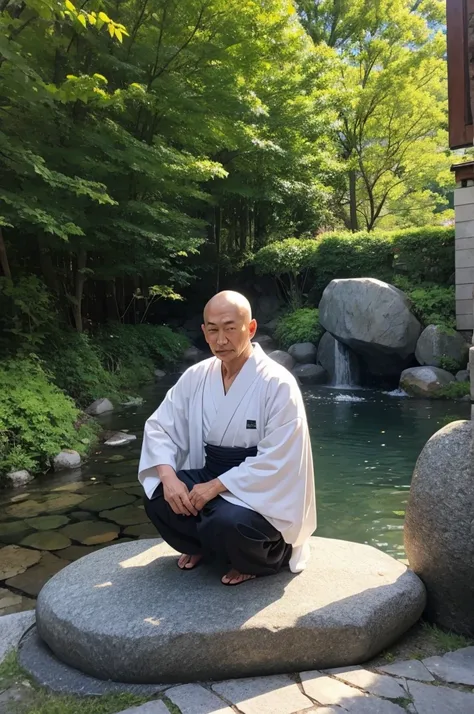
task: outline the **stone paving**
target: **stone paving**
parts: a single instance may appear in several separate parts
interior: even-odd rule
[[[474,714],[474,645],[439,656],[416,660],[409,660],[374,666],[358,666],[292,674],[227,680],[221,682],[171,685],[157,698],[139,706],[122,710],[119,714],[309,714],[315,712],[319,714],[413,714]],[[0,663],[9,650],[16,648],[20,638],[34,623],[34,613],[21,613],[0,618]],[[10,708],[2,708],[3,703],[22,701],[22,689],[15,685],[0,693],[0,712],[10,712]]]

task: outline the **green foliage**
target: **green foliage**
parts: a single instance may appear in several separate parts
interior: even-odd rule
[[[21,348],[26,351],[33,350],[41,345],[53,323],[54,317],[51,297],[43,283],[34,274],[20,278],[16,283],[6,278],[0,278],[0,349],[4,354],[7,350],[14,352]]]
[[[460,370],[463,366],[456,360],[450,357],[446,356],[442,356],[439,361],[439,367],[454,374]]]
[[[0,393],[0,437],[1,441],[0,472],[12,469],[27,468],[33,471],[41,471],[49,468],[50,459],[64,448],[74,449],[84,454],[96,434],[95,423],[81,419],[79,411],[72,400],[50,382],[47,375],[37,359],[10,359],[0,362],[0,382],[2,386]]]
[[[434,644],[444,652],[452,651],[472,645],[474,641],[461,635],[456,634],[452,632],[443,630],[436,626],[423,621],[422,626],[424,635]]]
[[[59,695],[43,690],[39,690],[35,692],[32,704],[28,705],[22,712],[22,714],[115,714],[115,712],[134,707],[137,707],[149,700],[143,697],[127,693],[109,695],[105,695],[98,697],[80,697]]]
[[[176,362],[189,344],[188,339],[173,332],[167,326],[137,325],[123,325],[117,322],[101,327],[92,335],[79,334],[72,329],[56,333],[48,342],[47,349],[42,352],[57,385],[84,407],[97,398],[107,397],[115,401],[121,401],[130,395],[143,384],[153,379],[156,366],[168,366]]]
[[[262,274],[271,274],[290,291],[296,289],[302,296],[310,289],[311,300],[318,301],[326,286],[334,279],[364,277],[376,278],[396,285],[408,294],[413,303],[415,313],[423,324],[442,324],[448,327],[454,327],[454,287],[438,285],[434,281],[446,282],[454,271],[454,232],[452,228],[425,227],[406,231],[359,233],[326,233],[313,239],[304,240],[292,239],[273,243],[258,251],[253,261],[256,272]]]
[[[318,343],[324,331],[319,322],[319,310],[312,308],[300,308],[279,318],[275,333],[275,337],[278,343],[283,349],[287,349],[293,344],[303,342],[311,342],[318,345]]]
[[[470,394],[470,382],[460,382],[454,381],[443,387],[437,391],[436,396],[437,398],[454,399],[462,399]]]
[[[454,286],[444,286],[431,283],[423,283],[415,286],[411,281],[406,278],[398,275],[394,280],[394,284],[406,293],[410,299],[412,304],[412,311],[424,327],[431,324],[440,326],[447,330],[454,330],[456,326],[455,307],[455,290]]]

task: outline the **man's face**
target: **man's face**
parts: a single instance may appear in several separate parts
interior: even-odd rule
[[[239,357],[248,346],[250,341],[255,335],[257,324],[254,319],[250,320],[246,312],[233,305],[223,305],[207,308],[205,316],[205,322],[202,326],[204,336],[213,354],[223,362],[230,362]]]

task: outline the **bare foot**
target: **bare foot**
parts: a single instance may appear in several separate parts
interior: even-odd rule
[[[202,558],[202,554],[192,555],[182,554],[178,561],[178,567],[183,570],[189,570],[194,568],[199,563]]]
[[[256,575],[244,574],[241,573],[235,569],[230,570],[221,580],[222,583],[226,585],[237,585],[244,582],[248,580],[255,579]]]

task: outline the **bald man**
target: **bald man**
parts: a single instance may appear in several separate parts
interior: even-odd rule
[[[162,537],[181,554],[177,566],[184,571],[195,568],[204,559],[218,559],[227,570],[220,581],[225,585],[236,585],[259,576],[275,574],[288,565],[293,572],[304,570],[309,554],[308,539],[317,527],[312,455],[304,404],[296,381],[289,371],[266,356],[258,344],[251,344],[257,328],[248,300],[238,293],[227,291],[215,295],[204,308],[203,334],[214,356],[188,369],[168,393],[160,406],[146,422],[138,477],[144,488],[146,512]]]

